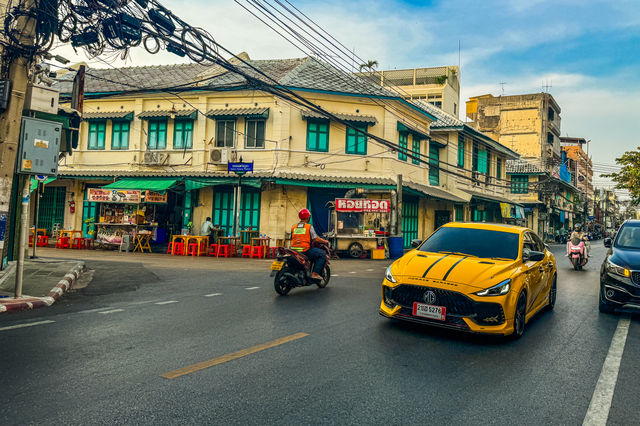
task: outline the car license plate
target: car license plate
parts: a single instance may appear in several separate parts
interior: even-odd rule
[[[274,261],[271,265],[271,270],[278,271],[279,271],[282,269],[284,262],[282,261]]]
[[[413,303],[413,315],[416,316],[443,321],[445,321],[446,315],[446,307],[425,304],[417,303]]]

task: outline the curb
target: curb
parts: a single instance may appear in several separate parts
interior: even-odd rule
[[[85,269],[85,265],[84,262],[79,262],[76,266],[61,279],[50,291],[47,296],[41,297],[26,297],[19,299],[11,299],[4,303],[0,298],[0,313],[9,312],[13,312],[50,306],[58,300],[64,293],[70,289]]]

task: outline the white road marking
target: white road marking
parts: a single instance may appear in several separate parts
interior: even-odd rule
[[[583,422],[583,426],[606,425],[616,384],[621,361],[625,346],[630,324],[630,317],[626,316],[620,318],[615,332],[613,337],[597,383],[587,412]]]
[[[210,294],[204,295],[204,297],[209,297],[220,296],[223,294],[221,293],[214,293]]]
[[[159,305],[163,305],[177,303],[179,302],[175,300],[171,300],[169,301],[157,302],[154,304]]]
[[[136,302],[132,302],[128,305],[138,305],[154,303],[158,301],[160,299],[156,299],[154,300],[144,301]]]
[[[365,271],[374,271],[374,269],[368,269]]]
[[[332,277],[337,277],[341,275],[338,274],[333,274]]]
[[[248,290],[255,290],[261,288],[259,287],[249,287],[244,289]]]
[[[100,311],[104,311],[106,309],[111,309],[111,307],[101,307],[103,308],[98,308],[86,310],[80,311],[77,313],[92,313]]]
[[[113,310],[102,311],[98,313],[103,314],[109,314],[113,313],[122,312],[125,310],[123,309],[111,309]]]
[[[42,321],[33,322],[29,323],[25,323],[12,326],[1,327],[0,330],[1,331],[16,329],[33,326],[47,324],[56,322],[52,320],[44,320]]]
[[[354,271],[352,271],[348,273],[352,274],[356,274],[356,272]]]

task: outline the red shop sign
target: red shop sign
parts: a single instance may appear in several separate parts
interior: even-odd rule
[[[353,199],[338,198],[335,201],[336,212],[364,212],[387,213],[390,211],[390,202],[387,200],[354,199]]]

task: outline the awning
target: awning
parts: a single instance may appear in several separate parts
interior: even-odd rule
[[[242,117],[250,119],[267,119],[269,116],[269,108],[263,108],[235,108],[215,109],[209,110],[206,114],[207,118],[218,119],[234,119],[238,117]]]
[[[30,192],[33,192],[35,189],[36,191],[38,181],[35,178],[31,177],[30,186]],[[46,179],[43,183],[43,185],[45,185],[54,181],[58,178],[54,176]]]
[[[293,180],[295,179],[276,179],[272,181],[277,184],[296,186],[301,186],[319,188],[353,189],[355,188],[376,189],[394,189],[393,185],[375,184],[352,183],[344,182],[321,181]]]
[[[127,120],[132,121],[134,116],[134,111],[115,111],[111,112],[103,111],[98,111],[94,112],[89,112],[83,113],[82,118],[85,120],[114,119]]]
[[[200,189],[202,188],[220,185],[236,185],[238,182],[238,177],[230,177],[228,178],[223,177],[215,178],[189,178],[185,179],[185,190],[188,191]],[[261,188],[262,184],[260,179],[243,177],[241,180],[242,185],[245,186],[257,188]]]
[[[474,191],[465,190],[461,190],[473,196],[471,197],[478,200],[486,201],[499,204],[500,203],[507,203],[516,206],[524,207],[521,203],[502,197],[496,195],[483,193],[479,193]]]
[[[187,110],[162,110],[144,111],[140,113],[137,117],[142,120],[159,119],[168,119],[172,117],[179,118],[196,119],[198,112],[192,108]]]
[[[416,192],[421,196],[426,195],[431,198],[432,198],[459,203],[467,203],[468,201],[444,190],[440,188],[436,187],[428,186],[406,181],[403,186],[408,188]]]
[[[430,139],[429,135],[428,135],[423,131],[413,126],[402,123],[398,121],[397,124],[397,130],[400,132],[407,132],[417,136],[420,138],[425,139]]]
[[[330,113],[335,116],[341,120],[353,123],[360,123],[369,125],[373,126],[378,122],[377,118],[373,116],[359,115],[354,114],[334,113]],[[306,120],[311,119],[322,119],[326,120],[330,119],[323,114],[313,111],[306,110],[302,112],[302,118]]]
[[[168,189],[175,185],[179,180],[174,178],[161,179],[127,178],[122,179],[104,186],[101,188],[108,189],[128,189],[147,190],[155,192],[163,193]]]

